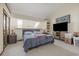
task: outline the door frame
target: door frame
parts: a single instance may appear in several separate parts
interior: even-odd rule
[[[7,34],[7,32],[9,36],[10,34],[10,18],[4,8],[3,7],[3,51],[7,45]],[[4,30],[6,32],[4,35]],[[5,26],[5,30],[4,28]],[[4,18],[5,16],[5,19]],[[5,24],[4,22],[5,21]],[[5,35],[5,38],[4,36]],[[5,43],[6,42],[6,45]],[[5,41],[5,40],[6,40],[6,41]]]

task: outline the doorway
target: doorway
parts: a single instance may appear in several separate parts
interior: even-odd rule
[[[3,10],[3,49],[7,46],[10,34],[10,18],[4,9]]]

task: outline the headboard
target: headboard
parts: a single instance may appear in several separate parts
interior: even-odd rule
[[[23,29],[23,34],[24,36],[24,32],[31,31],[29,32],[40,31],[40,29],[39,29]]]

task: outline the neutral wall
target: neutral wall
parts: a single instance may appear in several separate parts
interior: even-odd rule
[[[23,29],[16,28],[15,31],[17,35],[17,40],[23,40],[23,30],[22,32]]]
[[[16,18],[12,17],[11,18],[10,25],[12,26],[10,27],[11,29],[12,30],[16,28],[17,26],[17,22]]]
[[[46,21],[36,21],[25,19],[20,19],[23,20],[23,24],[22,28],[34,28],[34,26],[36,22],[40,22],[39,26],[36,28],[45,29],[46,29]],[[19,18],[12,17],[11,20],[11,29],[13,29],[17,28],[17,20],[19,20]]]
[[[3,49],[3,8],[4,8],[8,15],[9,17],[10,15],[9,11],[5,4],[0,3],[0,53],[2,53]]]
[[[53,33],[53,24],[57,23],[56,22],[56,18],[57,18],[70,14],[71,15],[70,19],[70,23],[68,25],[68,32],[72,32],[71,33],[75,32],[79,32],[79,4],[73,4],[65,6],[64,6],[60,9],[55,12],[50,16],[50,21],[51,25],[50,29],[51,27],[51,32],[49,33]]]
[[[40,22],[40,23],[37,28],[42,29],[46,29],[46,21],[36,21],[25,19],[21,19],[21,18],[19,19],[23,20],[23,24],[22,28],[17,28],[17,21],[19,18],[12,17],[11,20],[11,29],[14,29],[17,35],[17,40],[21,40],[22,38],[22,29],[34,28],[34,24],[35,26],[36,22]]]

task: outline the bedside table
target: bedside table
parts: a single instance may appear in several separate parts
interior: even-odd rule
[[[17,41],[17,35],[10,35],[9,40],[9,44],[16,43]]]

